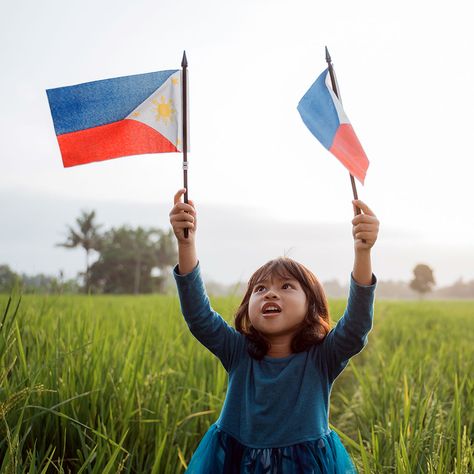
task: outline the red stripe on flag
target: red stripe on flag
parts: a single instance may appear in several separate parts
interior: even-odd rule
[[[346,123],[340,125],[335,135],[333,142],[329,151],[338,158],[343,165],[348,169],[351,174],[355,177],[364,185],[364,182],[369,163],[368,159],[350,123]]]
[[[134,120],[125,119],[117,122],[75,132],[65,134],[57,136],[61,152],[64,167],[68,167],[125,156],[152,153],[177,152],[177,148],[167,139],[157,131],[145,124]]]

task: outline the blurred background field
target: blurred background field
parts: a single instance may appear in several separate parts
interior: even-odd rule
[[[103,473],[107,472],[182,473],[208,426],[217,419],[225,397],[227,375],[220,362],[191,335],[181,314],[177,297],[161,295],[120,296],[96,295],[32,295],[14,296],[8,308],[9,295],[0,295],[0,472],[66,472]],[[474,380],[474,301],[386,301],[376,301],[374,326],[365,350],[353,358],[334,384],[331,397],[330,423],[340,436],[361,472],[390,473],[468,473],[474,472]],[[231,324],[239,297],[211,297],[212,306]],[[330,300],[331,314],[334,322],[342,315],[346,299]]]

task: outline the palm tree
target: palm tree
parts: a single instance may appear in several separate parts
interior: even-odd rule
[[[55,244],[55,246],[70,248],[82,247],[86,252],[86,271],[84,276],[85,292],[89,293],[89,254],[91,250],[100,250],[101,238],[97,230],[103,225],[101,224],[97,225],[94,221],[95,215],[95,211],[87,212],[83,210],[81,216],[76,219],[78,230],[74,230],[71,226],[68,226],[69,230],[66,242]]]

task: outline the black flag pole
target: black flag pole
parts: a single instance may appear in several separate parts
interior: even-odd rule
[[[188,64],[185,51],[183,51],[183,55],[181,64],[182,68],[181,80],[182,90],[182,129],[183,163],[183,171],[184,187],[186,190],[184,196],[184,202],[188,204],[188,188],[187,173],[188,167],[187,154],[187,150],[188,146],[187,141],[188,136],[187,133],[187,69]],[[184,228],[184,237],[188,239],[188,228]]]
[[[325,48],[326,60],[328,64],[328,68],[331,80],[332,87],[334,92],[341,103],[342,103],[339,88],[338,86],[334,69],[332,62],[327,46]],[[354,179],[354,175],[350,174],[351,183],[353,192],[354,199],[358,200],[358,197],[355,180]],[[361,214],[361,210],[358,207],[354,206],[355,215]]]

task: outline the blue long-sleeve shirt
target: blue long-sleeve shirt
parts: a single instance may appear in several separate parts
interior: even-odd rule
[[[177,285],[182,313],[191,332],[203,345],[219,358],[229,377],[225,401],[216,425],[244,445],[255,448],[281,447],[317,439],[330,432],[328,423],[329,411],[329,397],[333,382],[346,366],[350,358],[361,351],[367,343],[368,334],[372,327],[374,294],[377,280],[372,274],[372,285],[359,285],[351,274],[348,303],[343,315],[321,344],[312,346],[306,351],[279,358],[265,356],[261,362],[249,356],[247,349],[247,338],[232,327],[212,308],[202,280],[199,261],[195,268],[187,275],[180,275],[178,264],[174,267],[173,272]]]

